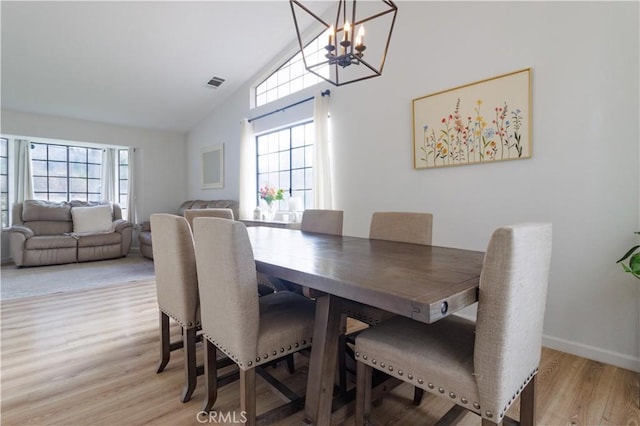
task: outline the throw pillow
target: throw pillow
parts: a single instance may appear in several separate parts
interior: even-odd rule
[[[107,204],[103,205],[86,207],[74,207],[71,209],[71,213],[73,221],[73,232],[79,234],[84,234],[107,233],[113,231],[113,226],[111,205]]]

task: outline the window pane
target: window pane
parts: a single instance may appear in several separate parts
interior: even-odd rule
[[[304,127],[300,126],[298,126],[292,129],[292,147],[298,147],[304,145]]]
[[[69,200],[89,201],[86,192],[82,192],[80,193],[69,193]]]
[[[291,172],[292,180],[292,184],[291,186],[293,190],[301,190],[305,188],[304,174],[304,170],[294,170]]]
[[[86,178],[87,176],[87,167],[86,163],[69,163],[69,176],[72,177],[82,177]]]
[[[89,179],[88,182],[88,191],[91,193],[95,193],[100,194],[101,190],[101,180],[99,179]]]
[[[120,165],[119,168],[119,178],[124,180],[128,179],[128,165]]]
[[[31,150],[31,156],[32,160],[37,159],[42,160],[46,160],[47,158],[47,146],[42,144],[37,144],[33,143],[35,144],[31,144],[32,149]]]
[[[101,172],[102,166],[93,164],[89,164],[88,167],[88,177],[92,178],[96,178],[100,179],[101,177]]]
[[[48,147],[48,158],[51,162],[51,160],[58,161],[67,161],[67,147],[64,146],[50,145]]]
[[[34,192],[47,192],[48,189],[47,184],[47,178],[45,177],[33,177]]]
[[[304,148],[297,148],[291,150],[291,168],[293,169],[300,168],[304,167]]]
[[[0,178],[0,192],[4,193],[3,194],[2,193],[3,197],[8,190],[8,185],[7,180],[8,180],[6,175],[1,175]]]
[[[0,174],[7,174],[8,172],[8,159],[4,157],[0,157]]]
[[[86,162],[87,160],[87,150],[86,148],[74,147],[69,147],[68,151],[69,153],[69,161],[76,162]]]
[[[66,198],[68,198],[66,191],[65,193],[49,193],[48,198],[48,200],[53,201],[59,202],[66,201],[70,201]],[[45,199],[47,199],[46,194],[44,198]]]
[[[99,201],[103,201],[100,198],[100,194],[89,194],[87,198],[87,201],[94,201],[98,202]]]
[[[119,193],[122,194],[127,194],[128,188],[128,181],[124,180],[121,180],[119,184]]]
[[[48,175],[53,176],[67,176],[67,163],[55,162],[49,162],[48,173]]]
[[[87,192],[87,181],[86,179],[74,178],[70,178],[69,181],[69,186],[70,192]]]
[[[47,165],[46,161],[34,160],[32,160],[32,174],[35,175],[46,176],[47,174]]]
[[[288,129],[278,132],[278,149],[281,150],[288,150],[290,147],[290,131],[291,130]]]
[[[123,165],[127,164],[128,166],[128,150],[121,150],[123,149],[119,150],[119,164]]]
[[[282,170],[289,170],[290,168],[290,154],[288,150],[286,151],[281,151],[279,154],[279,169]]]
[[[104,152],[100,149],[88,149],[88,160],[87,160],[89,163],[100,164],[102,163],[102,152]]]
[[[67,192],[67,179],[65,178],[50,178],[48,179],[49,183],[49,189],[47,189],[51,192],[62,192],[66,194]]]
[[[305,150],[305,166],[308,167],[312,167],[313,163],[313,152],[314,150],[312,145],[308,145],[304,148]]]
[[[258,158],[258,173],[267,173],[268,171],[268,157],[266,156],[262,156]]]

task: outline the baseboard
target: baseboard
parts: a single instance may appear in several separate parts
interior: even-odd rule
[[[626,369],[636,372],[640,372],[640,358],[635,358],[631,356],[624,354],[607,350],[573,341],[545,335],[542,338],[542,343],[545,347],[607,364]],[[463,318],[473,321],[476,319],[474,315],[460,314],[456,314]]]
[[[635,358],[631,356],[572,341],[544,335],[543,338],[543,346],[585,358],[626,369],[640,373],[640,358]]]

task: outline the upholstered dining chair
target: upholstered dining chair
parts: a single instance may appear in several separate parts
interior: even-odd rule
[[[215,352],[216,347],[234,361],[240,368],[241,410],[246,413],[247,424],[256,424],[255,368],[311,346],[315,309],[315,303],[301,295],[286,291],[277,292],[260,297],[255,290],[257,279],[252,247],[244,224],[216,218],[195,218],[194,223],[194,235],[202,319],[202,328],[205,339],[205,398],[202,411],[209,411],[215,403],[217,395]]]
[[[489,241],[480,278],[477,318],[475,323],[457,316],[451,316],[429,325],[401,317],[396,317],[363,331],[356,337],[357,380],[356,425],[363,425],[371,413],[370,397],[372,369],[382,370],[396,378],[443,397],[456,404],[447,416],[451,419],[460,407],[480,415],[483,425],[500,424],[510,406],[520,395],[520,424],[535,425],[535,383],[540,360],[541,342],[549,274],[552,239],[552,226],[548,223],[529,223],[498,228]]]
[[[185,209],[183,213],[188,222],[191,229],[193,229],[193,221],[195,217],[218,217],[231,220],[234,220],[233,210],[228,208],[207,208],[205,209]]]
[[[432,245],[432,229],[433,217],[432,213],[412,212],[374,212],[371,216],[369,238],[373,239],[427,245]],[[389,312],[353,301],[344,301],[343,306],[343,311],[348,317],[356,319],[369,325],[376,325],[394,316]],[[414,404],[418,406],[424,393],[421,388],[416,387],[414,394]],[[345,362],[342,352],[347,349],[343,338],[341,335],[339,359],[341,363]],[[346,388],[346,378],[342,372],[347,368],[341,366],[340,388],[344,392]],[[352,342],[351,338],[347,340]]]
[[[188,402],[196,387],[198,373],[202,374],[202,367],[196,366],[196,341],[201,338],[197,334],[200,329],[200,315],[197,273],[195,259],[195,252],[191,228],[184,217],[170,214],[152,214],[150,220],[155,227],[153,248],[157,298],[159,307],[160,351],[161,355],[157,373],[162,372],[170,360],[171,351],[183,348],[184,352],[185,385],[182,392],[181,401]],[[170,317],[181,326],[182,341],[170,342]],[[220,386],[236,380],[237,373],[231,372],[219,377]],[[218,363],[220,367],[232,364],[229,359],[221,359]]]
[[[160,339],[161,359],[157,369],[158,373],[162,372],[170,360],[170,352],[174,349],[184,348],[184,355],[186,380],[182,393],[181,402],[188,402],[196,386],[197,379],[196,358],[196,334],[200,324],[198,285],[194,248],[191,230],[187,221],[184,217],[170,214],[152,214],[150,218],[151,225],[154,230],[153,250],[157,297],[160,314]],[[170,343],[170,335],[169,318],[173,319],[182,327],[182,343]]]
[[[303,215],[301,221],[301,231],[308,232],[321,233],[335,235],[342,235],[343,223],[343,210],[313,209],[308,209],[303,212]]]

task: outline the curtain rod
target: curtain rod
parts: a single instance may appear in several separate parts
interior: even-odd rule
[[[312,96],[301,100],[291,104],[263,114],[253,118],[248,119],[248,122],[252,122],[276,113],[285,111],[287,109],[292,107],[309,101],[315,98]],[[322,97],[330,95],[330,90],[328,89],[321,92]]]

